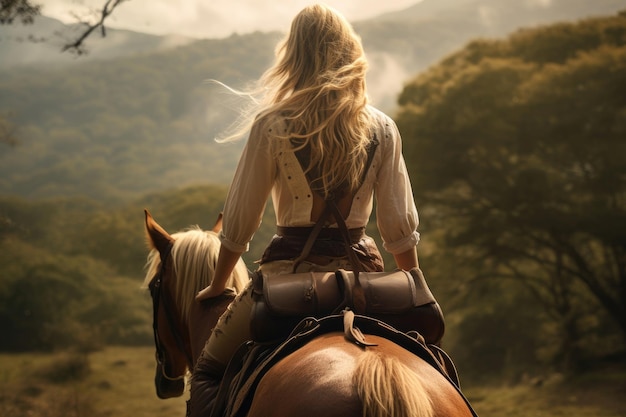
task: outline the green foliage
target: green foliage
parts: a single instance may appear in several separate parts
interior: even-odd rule
[[[540,344],[537,334],[543,328],[532,323],[540,323],[543,317],[541,307],[537,301],[511,288],[511,283],[501,283],[489,286],[484,282],[481,297],[466,297],[466,306],[461,311],[463,318],[462,325],[454,329],[446,339],[446,343],[453,347],[449,352],[454,358],[461,374],[470,377],[473,383],[483,384],[503,378],[510,383],[518,383],[525,374],[534,374],[541,370],[537,350]],[[477,308],[475,302],[482,303],[482,308]],[[526,366],[520,367],[520,362]]]
[[[130,245],[127,251],[124,246],[110,247],[112,253],[90,254],[88,250],[103,250],[92,243],[107,244],[102,236],[88,234],[93,221],[103,209],[99,204],[80,199],[43,201],[34,203],[14,198],[5,198],[0,203],[2,247],[7,247],[0,256],[0,328],[14,337],[1,339],[0,350],[46,350],[68,345],[74,345],[88,351],[98,348],[104,343],[144,344],[150,342],[149,313],[149,301],[140,290],[138,281],[121,278],[116,270],[125,270],[124,266],[114,264],[127,258],[135,262],[133,270],[139,276],[145,257],[142,235],[133,240],[133,230],[120,232],[121,238],[113,243],[120,245]],[[134,248],[127,241],[134,242]]]
[[[517,341],[530,346],[543,361],[557,359],[570,370],[591,353],[582,338],[602,340],[614,350],[624,349],[626,333],[626,294],[620,290],[626,283],[626,129],[626,19],[618,16],[520,31],[503,40],[473,42],[408,84],[400,97],[401,110],[397,121],[405,139],[405,150],[419,203],[429,218],[425,230],[438,237],[437,259],[446,263],[446,269],[457,268],[473,286],[485,279],[514,280],[523,287],[505,287],[507,292],[524,290],[544,308],[533,320],[538,320],[536,339],[531,343],[518,334]],[[501,309],[479,308],[466,314],[463,327],[472,317],[483,324],[472,326],[493,328],[505,306],[494,303]],[[511,310],[506,323],[531,319]],[[607,319],[613,320],[610,328],[591,325]]]
[[[13,337],[0,338],[0,351],[47,350],[70,346],[84,352],[96,350],[105,344],[138,345],[152,345],[151,306],[148,292],[140,288],[148,250],[145,236],[143,211],[146,207],[171,234],[196,224],[204,229],[211,229],[223,205],[227,187],[197,186],[150,194],[118,207],[110,207],[85,199],[59,199],[30,201],[14,197],[0,198],[0,240],[4,251],[0,253],[0,331]],[[245,259],[251,269],[255,268],[253,261],[258,259],[274,231],[273,210],[268,206],[263,225],[257,234]]]
[[[105,264],[90,257],[65,255],[50,248],[38,248],[13,237],[5,237],[1,242],[6,249],[0,258],[0,330],[11,337],[2,338],[0,349],[6,351],[47,350],[74,345],[81,350],[90,351],[101,347],[102,343],[146,344],[150,342],[149,313],[149,301],[141,294],[138,281],[116,278],[112,269]]]

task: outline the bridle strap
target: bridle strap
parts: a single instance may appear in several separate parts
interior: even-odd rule
[[[158,329],[158,318],[160,301],[163,302],[165,316],[167,320],[169,328],[179,350],[185,354],[189,368],[193,367],[193,360],[190,355],[186,352],[184,343],[171,313],[172,309],[168,298],[163,296],[161,290],[167,266],[167,261],[171,254],[173,243],[169,243],[167,247],[162,253],[160,251],[161,263],[159,270],[150,285],[150,287],[153,303],[153,329],[156,351],[157,362],[161,366],[163,375],[167,379],[172,380],[176,380],[184,378],[184,376],[174,378],[167,375],[163,366],[165,354],[160,341]]]

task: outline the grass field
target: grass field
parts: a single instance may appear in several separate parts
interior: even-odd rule
[[[153,348],[108,347],[104,350],[89,355],[87,364],[79,360],[80,356],[70,356],[66,354],[44,355],[32,354],[0,355],[0,417],[24,417],[28,416],[47,417],[96,417],[115,416],[154,417],[165,416],[172,417],[185,415],[185,398],[162,400],[157,398],[153,383],[155,364]]]
[[[545,382],[539,386],[529,384],[512,387],[490,387],[470,388],[464,391],[480,417],[626,417],[626,374],[620,371],[615,373],[611,372],[597,374],[572,381],[565,381],[560,378]]]
[[[61,353],[51,355],[39,354],[0,354],[0,417],[127,417],[184,417],[186,397],[161,401],[156,396],[153,383],[155,362],[153,348],[110,347],[86,356]],[[626,417],[626,369],[606,369],[569,381],[556,377],[548,378],[540,384],[536,382],[509,387],[464,387],[464,391],[481,417]]]

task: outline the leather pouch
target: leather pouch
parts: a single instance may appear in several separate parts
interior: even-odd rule
[[[253,277],[253,296],[254,302],[251,318],[251,329],[254,340],[258,342],[267,342],[281,339],[287,336],[294,326],[304,317],[320,318],[337,313],[346,307],[354,310],[353,293],[355,273],[351,271],[339,270],[335,272],[317,272],[299,273],[265,276],[258,271]],[[441,311],[420,270],[416,268],[410,271],[376,272],[361,272],[357,275],[365,297],[365,311],[355,311],[378,319],[403,332],[417,331],[430,343],[437,343],[443,335],[444,323]]]

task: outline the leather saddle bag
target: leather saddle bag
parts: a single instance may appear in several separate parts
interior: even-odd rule
[[[444,322],[441,310],[428,286],[420,269],[415,268],[410,271],[399,270],[391,272],[354,272],[341,269],[334,272],[307,272],[267,276],[258,271],[253,276],[253,305],[251,319],[251,331],[254,340],[262,343],[283,340],[304,317],[320,318],[337,313],[346,308],[350,308],[358,314],[366,315],[382,321],[402,332],[416,331],[422,335],[427,343],[436,344],[444,334]]]

